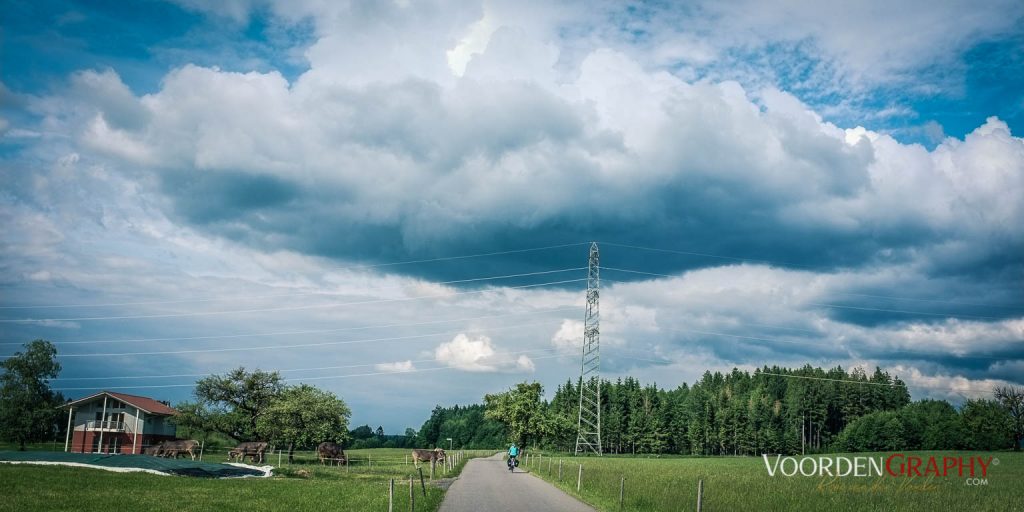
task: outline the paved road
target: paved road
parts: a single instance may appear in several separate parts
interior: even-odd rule
[[[527,510],[534,512],[595,512],[594,509],[582,503],[551,485],[519,468],[513,473],[509,473],[501,454],[492,457],[473,459],[467,462],[460,476],[448,490],[440,508],[440,512],[520,512]]]

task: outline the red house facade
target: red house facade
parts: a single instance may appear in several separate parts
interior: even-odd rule
[[[168,420],[178,412],[164,402],[146,397],[106,391],[66,403],[61,407],[68,411],[68,433],[64,451],[83,453],[140,454],[145,448],[162,441],[176,439],[176,427]]]

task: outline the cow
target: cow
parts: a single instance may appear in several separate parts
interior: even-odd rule
[[[154,445],[145,448],[143,452],[146,455],[157,456],[161,456],[163,445],[163,441]]]
[[[434,450],[412,449],[412,458],[414,465],[418,466],[417,462],[426,461],[430,461],[432,465],[438,462],[443,462],[445,459],[445,451],[440,448],[435,448]]]
[[[268,449],[269,443],[263,442],[245,442],[240,444],[234,449],[229,452],[229,460],[236,457],[238,458],[239,462],[244,462],[246,456],[252,457],[252,463],[263,463],[266,450]]]
[[[200,445],[199,441],[193,440],[176,440],[174,441],[166,441],[160,444],[159,455],[168,458],[177,458],[181,455],[187,453],[194,462]]]
[[[332,463],[339,465],[347,463],[347,459],[341,445],[331,442],[323,442],[318,445],[317,452],[319,459],[322,465],[326,463],[333,465]]]

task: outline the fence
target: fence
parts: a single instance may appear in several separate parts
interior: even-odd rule
[[[555,457],[547,456],[546,466],[543,461],[544,455],[539,453],[534,459],[533,467],[538,471],[539,476],[551,478],[561,487],[564,479],[563,474],[563,468],[565,461],[561,458],[555,463]],[[620,474],[618,479],[613,483],[617,488],[617,504],[620,511],[625,509],[629,497],[626,474]],[[583,498],[583,486],[585,479],[584,462],[570,462],[569,467],[575,464],[576,468],[575,495]],[[696,511],[701,512],[703,507],[705,486],[702,478],[696,481]],[[524,463],[525,467],[530,468],[529,457],[526,457]],[[601,485],[608,485],[607,479],[601,479]],[[571,485],[570,481],[565,483]]]

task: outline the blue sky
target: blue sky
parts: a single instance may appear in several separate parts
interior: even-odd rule
[[[752,368],[762,364],[883,367],[907,380],[914,395],[960,400],[1024,375],[1024,141],[1024,9],[1019,2],[943,3],[692,2],[688,3],[357,2],[345,5],[247,0],[155,2],[10,2],[4,12],[0,57],[0,218],[5,226],[0,261],[0,356],[37,337],[57,341],[64,371],[55,385],[73,397],[106,387],[179,401],[188,398],[194,375],[255,366],[330,389],[351,403],[356,423],[382,424],[390,433],[418,427],[434,405],[473,402],[525,379],[537,379],[551,389],[575,373],[587,242],[602,244],[605,372],[675,386],[711,369]]]

